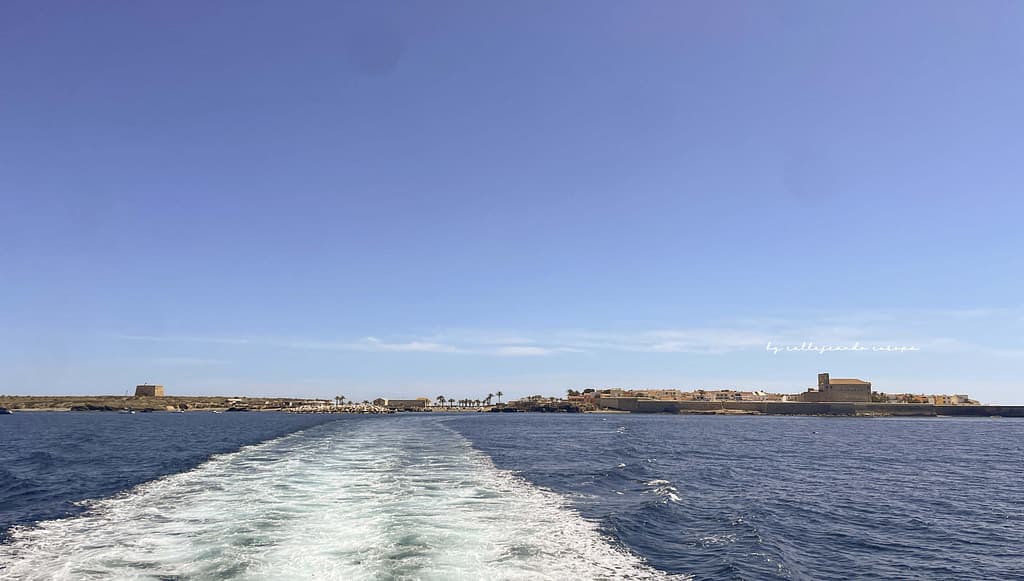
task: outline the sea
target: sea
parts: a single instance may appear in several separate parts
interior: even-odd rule
[[[382,416],[245,413],[125,414],[94,412],[29,412],[0,417],[0,579],[278,580],[645,579],[843,579],[1024,580],[1024,421],[1011,419],[897,418],[579,414],[410,413]]]

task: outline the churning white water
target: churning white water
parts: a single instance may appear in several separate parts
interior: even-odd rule
[[[147,483],[116,497],[93,502],[85,515],[14,530],[8,543],[0,546],[0,579],[445,579],[645,579],[665,577],[632,554],[614,545],[555,494],[538,489],[510,473],[495,468],[488,458],[436,418],[391,417],[342,420],[212,459],[192,470]]]

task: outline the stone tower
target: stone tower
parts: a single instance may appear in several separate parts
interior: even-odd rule
[[[160,385],[141,384],[136,386],[135,395],[137,397],[164,397],[164,387]]]

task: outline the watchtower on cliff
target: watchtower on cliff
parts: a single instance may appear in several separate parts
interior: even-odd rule
[[[135,393],[135,397],[164,397],[164,387],[161,385],[141,384],[136,386]]]

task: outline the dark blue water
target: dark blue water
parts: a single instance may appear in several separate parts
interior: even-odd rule
[[[233,451],[243,446],[274,438],[329,420],[331,416],[276,413],[232,413],[216,414],[203,412],[127,414],[92,412],[24,412],[0,417],[0,540],[11,525],[67,516],[83,511],[78,501],[107,496],[154,478],[192,468],[215,454]]]
[[[532,482],[571,497],[581,514],[601,522],[607,533],[664,571],[696,574],[697,579],[1024,579],[1024,421],[977,419],[907,419],[510,414],[497,421],[491,417],[469,416],[451,420],[451,425],[491,456],[497,466],[518,471]]]
[[[431,438],[444,437],[439,422],[457,431],[498,465],[566,498],[581,515],[597,523],[608,538],[664,572],[695,574],[698,579],[1024,579],[1024,421],[977,419],[888,419],[527,414],[414,415],[384,418],[340,418],[339,429],[309,430],[300,443],[330,452],[327,458],[350,471],[365,463],[377,473],[369,479],[350,473],[333,481],[316,459],[275,458],[273,447],[238,462],[266,466],[267,474],[246,476],[224,471],[223,489],[230,499],[232,482],[278,495],[284,466],[295,466],[299,488],[322,491],[353,481],[378,482],[383,465],[394,471],[449,466],[441,456],[422,462],[402,458],[413,449],[395,448],[377,458],[373,433],[429,432]],[[192,468],[210,456],[327,421],[330,417],[277,414],[182,414],[24,413],[0,417],[0,526],[62,517],[80,512],[79,500],[109,496],[146,480]],[[372,495],[361,489],[350,492],[383,503],[358,518],[397,523],[386,502],[405,509],[416,505],[416,486],[400,493]],[[179,482],[172,491],[184,508],[193,502]],[[115,516],[86,530],[118,531]],[[445,489],[458,496],[467,476],[459,476]],[[235,518],[211,508],[211,514]],[[412,476],[396,474],[397,482]]]

